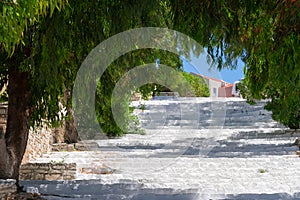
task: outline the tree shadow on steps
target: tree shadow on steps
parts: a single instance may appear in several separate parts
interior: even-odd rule
[[[133,200],[189,200],[212,199],[222,199],[255,200],[292,199],[300,199],[300,193],[289,194],[285,193],[261,194],[254,193],[232,194],[200,194],[197,189],[183,190],[175,190],[171,188],[145,188],[143,183],[131,181],[127,180],[127,183],[106,184],[101,182],[101,180],[73,180],[71,181],[21,181],[21,184],[28,190],[33,189],[41,194],[41,196],[49,200],[85,199],[118,200],[124,199]]]

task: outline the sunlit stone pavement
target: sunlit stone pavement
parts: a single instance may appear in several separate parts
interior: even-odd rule
[[[288,131],[271,119],[271,114],[263,109],[265,102],[259,102],[256,106],[251,106],[241,99],[179,98],[165,98],[161,97],[150,101],[138,102],[132,104],[137,107],[141,104],[145,104],[146,110],[136,109],[135,112],[141,120],[141,125],[146,131],[146,135],[129,134],[121,138],[91,141],[87,141],[87,143],[95,142],[98,146],[97,150],[78,152],[52,152],[44,155],[34,162],[41,162],[62,161],[68,163],[77,162],[77,171],[76,180],[68,181],[22,181],[21,183],[27,191],[39,192],[46,199],[107,199],[117,200],[121,199],[144,200],[156,199],[167,200],[180,199],[184,200],[215,199],[300,199],[300,172],[300,160],[296,153],[297,147],[291,145],[300,134]],[[107,173],[98,173],[100,168],[107,168]]]

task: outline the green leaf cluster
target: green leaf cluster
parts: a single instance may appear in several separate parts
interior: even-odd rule
[[[39,22],[40,18],[41,18],[47,15],[51,16],[56,9],[61,10],[68,0],[54,0],[50,1],[46,0],[32,0],[28,1],[16,0],[2,0],[0,2],[0,6],[2,10],[0,18],[0,36],[1,48],[11,56],[14,53],[16,46],[20,44],[25,45],[26,35],[26,30],[32,25]]]
[[[191,73],[189,73],[183,72],[183,75],[188,82],[192,87],[193,91],[193,95],[194,93],[196,97],[209,97],[210,95],[208,86],[205,80],[202,78]]]

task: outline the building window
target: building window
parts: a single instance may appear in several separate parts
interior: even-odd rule
[[[213,88],[213,96],[216,97],[217,95],[217,88]]]

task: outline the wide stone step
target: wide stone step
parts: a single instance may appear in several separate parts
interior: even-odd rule
[[[219,110],[223,112],[228,115],[235,114],[249,114],[258,112],[262,115],[270,115],[270,112],[264,110],[265,102],[258,102],[256,105],[252,106],[243,101],[241,102],[236,101],[232,102],[197,102],[197,100],[187,102],[181,101],[155,101],[151,101],[145,102],[146,108],[145,112],[139,112],[140,115],[145,115],[153,113],[162,113],[166,112],[171,113],[194,112],[205,114],[215,112]]]
[[[239,197],[246,196],[251,197],[274,197],[285,194],[281,197],[286,197],[287,192],[291,196],[295,196],[300,193],[294,192],[298,189],[297,182],[300,177],[296,175],[295,176],[287,175],[286,180],[274,178],[272,182],[268,182],[273,175],[272,170],[264,172],[255,171],[249,172],[249,177],[243,175],[243,177],[234,176],[231,178],[218,175],[202,174],[199,175],[210,177],[210,181],[201,181],[197,175],[198,181],[191,176],[188,182],[183,178],[170,179],[169,182],[160,182],[153,187],[153,184],[158,183],[159,180],[143,179],[149,182],[143,183],[136,180],[127,180],[125,179],[119,183],[106,183],[100,180],[53,181],[49,182],[31,181],[21,181],[20,183],[24,188],[26,190],[35,190],[42,194],[48,199],[53,199],[70,198],[74,199],[78,198],[85,199],[97,198],[125,199],[173,199],[177,197],[181,197],[178,199],[192,199],[201,197],[201,199],[216,197],[223,199],[236,196]],[[180,189],[180,185],[183,185],[185,182],[186,186]],[[247,171],[243,170],[239,173],[247,173]],[[256,177],[252,176],[256,173]],[[189,186],[189,190],[185,188]],[[188,183],[194,181],[194,183]],[[275,193],[271,191],[277,191]]]
[[[183,190],[177,191],[170,188],[157,188],[159,189],[143,188],[143,184],[133,183],[104,184],[98,181],[76,181],[72,182],[42,182],[43,187],[39,186],[42,184],[39,182],[21,182],[21,184],[25,186],[25,189],[35,188],[47,199],[88,199],[115,200],[138,200],[142,199],[149,200],[147,199],[170,200],[184,200],[193,198],[197,197],[197,190]]]
[[[167,113],[171,115],[174,114],[183,113],[181,112],[190,113],[197,113],[201,115],[214,113],[218,111],[222,111],[224,114],[229,115],[252,115],[256,114],[261,115],[269,115],[272,113],[263,109],[265,108],[261,107],[255,108],[238,108],[240,109],[234,108],[224,108],[220,110],[216,110],[215,108],[206,108],[200,109],[196,108],[186,109],[173,109],[165,109],[167,108],[157,106],[156,108],[151,108],[147,109],[143,112],[139,112],[140,117],[141,116],[150,115],[157,113]]]
[[[196,119],[192,120],[181,119],[183,120],[176,119],[172,119],[154,120],[141,120],[140,123],[143,124],[147,125],[147,124],[166,125],[193,125],[207,123],[214,124],[218,123],[227,124],[238,124],[240,123],[243,127],[243,124],[251,124],[255,125],[255,123],[263,123],[263,122],[267,123],[271,122],[274,124],[279,124],[269,119],[259,120],[254,120],[250,118],[246,117],[248,118],[243,117],[245,118],[241,118],[231,119],[233,118],[227,119],[218,118],[220,119],[212,118],[214,119],[206,119],[201,120]]]
[[[218,112],[222,114],[222,115],[231,116],[239,115],[242,116],[247,116],[258,115],[262,116],[266,115],[267,116],[271,116],[271,112],[269,112],[263,109],[264,108],[260,108],[253,110],[244,110],[236,111],[235,109],[231,110],[227,109],[219,110],[210,109],[200,110],[195,109],[191,110],[166,110],[158,107],[157,109],[147,110],[138,113],[141,117],[154,115],[156,113],[168,115],[172,116],[173,115],[181,115],[185,114],[185,115],[189,114],[200,115],[198,116],[205,115],[209,115],[218,113]]]
[[[256,123],[255,125],[251,124],[246,124],[242,125],[238,124],[224,125],[217,126],[213,124],[205,123],[207,124],[200,124],[197,126],[173,126],[155,125],[149,125],[142,127],[145,128],[147,130],[166,130],[170,129],[179,130],[189,129],[193,130],[206,129],[220,129],[224,128],[229,129],[239,129],[241,128],[248,129],[257,128],[255,129],[266,128],[280,128],[280,126],[276,124],[275,125],[268,123]]]

